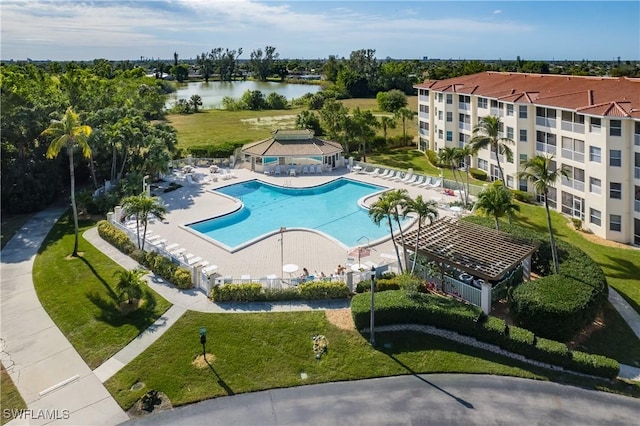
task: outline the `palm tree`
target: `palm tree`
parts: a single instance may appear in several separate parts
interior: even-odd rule
[[[78,257],[78,216],[75,195],[75,175],[73,153],[76,146],[80,148],[84,157],[89,158],[91,154],[91,150],[88,142],[88,138],[92,131],[91,127],[80,123],[78,115],[69,107],[61,120],[54,120],[49,127],[40,134],[44,136],[49,136],[53,138],[47,150],[46,157],[50,159],[56,158],[62,149],[66,148],[69,160],[70,182],[70,194],[74,223],[75,238],[72,256]]]
[[[200,95],[196,94],[195,94],[190,97],[190,102],[193,107],[195,113],[199,112],[198,111],[198,107],[203,105],[202,99]]]
[[[550,244],[552,253],[552,257],[556,275],[559,271],[559,264],[556,245],[553,231],[548,201],[549,188],[556,182],[559,176],[568,177],[569,173],[566,169],[558,169],[552,170],[553,156],[537,156],[521,164],[524,170],[518,173],[518,178],[527,180],[533,184],[537,193],[544,196],[544,203],[547,216],[547,222],[550,239]]]
[[[142,286],[145,282],[141,279],[145,275],[145,271],[137,269],[135,270],[122,270],[116,271],[115,275],[119,278],[116,288],[120,294],[121,299],[126,296],[129,304],[132,304],[134,299],[139,299],[142,294]]]
[[[500,230],[499,223],[499,218],[507,215],[510,224],[514,213],[515,212],[520,210],[520,206],[514,203],[511,191],[502,184],[502,182],[496,182],[478,194],[478,198],[476,204],[476,209],[488,216],[493,216],[495,221],[496,230]]]
[[[388,129],[395,129],[396,127],[396,122],[394,118],[392,117],[387,116],[384,116],[380,117],[380,126],[383,130],[384,140],[386,145],[387,139],[387,133]]]
[[[411,270],[411,274],[413,274],[416,266],[418,249],[418,245],[421,228],[425,223],[428,218],[429,224],[433,223],[438,217],[438,210],[436,201],[425,201],[422,197],[422,195],[418,195],[415,199],[410,199],[404,206],[404,213],[416,213],[418,217],[418,227],[413,262]]]
[[[392,219],[399,221],[399,206],[398,195],[393,193],[399,192],[399,190],[387,192],[381,195],[378,200],[371,205],[368,213],[375,224],[379,226],[382,221],[386,219],[388,224],[392,242],[396,253],[399,266],[400,273],[403,274],[403,268],[399,251],[397,244],[393,236],[393,226]],[[407,190],[401,190],[405,192]]]
[[[463,161],[465,165],[465,182],[464,203],[467,207],[469,203],[469,191],[470,193],[469,174],[470,164],[471,150],[469,144],[465,144],[464,147],[456,148],[455,153],[455,157],[457,162]]]
[[[143,193],[139,195],[126,197],[122,201],[122,206],[126,215],[135,215],[136,219],[136,225],[138,248],[144,251],[148,223],[150,216],[157,218],[159,220],[164,220],[164,216],[166,213],[166,208],[162,203],[160,199],[156,197],[150,197]],[[140,234],[140,228],[143,227],[142,240]]]
[[[463,191],[458,181],[457,164],[459,159],[459,155],[457,151],[458,148],[450,147],[445,147],[440,150],[438,154],[439,160],[442,165],[447,164],[451,167],[456,184],[456,188],[458,188],[461,200],[464,203]]]
[[[406,108],[401,108],[396,111],[395,116],[396,117],[402,120],[403,132],[403,141],[405,145],[406,143],[406,124],[408,120],[413,120],[413,119],[417,114],[417,112],[416,112],[405,107]]]
[[[500,118],[495,116],[487,116],[479,119],[479,123],[474,127],[473,132],[476,136],[470,140],[471,151],[475,156],[481,148],[490,147],[495,154],[501,180],[505,183],[504,173],[500,164],[499,155],[504,153],[507,157],[507,159],[511,159],[513,154],[511,148],[507,145],[514,144],[513,139],[499,136],[501,131],[502,123]]]

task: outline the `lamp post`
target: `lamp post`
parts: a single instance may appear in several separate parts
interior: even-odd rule
[[[200,335],[200,341],[202,345],[203,349],[203,356],[205,359],[206,361],[206,351],[205,347],[206,343],[206,329],[203,325],[203,327],[200,327],[199,331]]]
[[[283,234],[286,230],[286,227],[281,227],[280,230],[281,256],[281,271],[283,271],[284,264],[283,245]]]
[[[144,194],[148,196],[150,195],[150,191],[148,191],[147,180],[150,176],[149,175],[145,175],[143,178],[143,194]]]
[[[371,269],[371,298],[370,321],[370,345],[375,346],[374,323],[374,303],[375,271],[375,267],[372,266]]]

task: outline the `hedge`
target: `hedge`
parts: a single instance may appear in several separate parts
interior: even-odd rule
[[[274,289],[263,289],[260,283],[234,284],[222,285],[213,287],[209,295],[212,300],[216,302],[245,302],[268,301],[299,300],[318,300],[348,298],[349,292],[348,286],[343,282],[313,281],[300,284],[296,288]]]
[[[246,143],[252,141],[248,141],[236,142],[227,142],[219,144],[214,145],[210,145],[196,146],[188,147],[187,150],[193,157],[198,158],[227,158],[234,153],[235,149],[242,146]]]
[[[117,248],[122,252],[130,256],[139,263],[149,269],[155,274],[172,283],[177,287],[183,289],[193,288],[193,285],[190,270],[180,266],[168,258],[156,252],[146,252],[138,249],[125,233],[105,220],[101,220],[97,225],[99,235],[105,240]]]
[[[559,259],[560,275],[550,275],[552,259],[548,235],[528,230],[516,225],[504,224],[503,231],[537,244],[539,248],[532,258],[532,270],[541,275],[546,275],[534,281],[530,281],[509,289],[510,305],[515,323],[543,337],[563,341],[568,340],[596,317],[608,295],[608,288],[605,275],[600,267],[591,258],[578,248],[561,240],[556,241]],[[468,217],[463,220],[492,227],[493,223],[486,218]]]
[[[574,371],[609,378],[615,377],[619,370],[619,362],[602,356],[570,351],[565,344],[537,336],[529,330],[515,326],[507,326],[502,319],[484,315],[479,308],[435,295],[427,294],[419,294],[409,295],[405,290],[378,293],[374,295],[376,326],[403,324],[421,324],[433,326],[475,338],[479,341],[491,343],[511,352],[522,355],[530,359],[561,366]],[[369,327],[370,313],[370,295],[358,294],[352,298],[351,308],[356,328],[361,329]]]
[[[483,170],[475,168],[470,168],[469,171],[470,175],[477,180],[486,181],[488,177],[487,173]]]

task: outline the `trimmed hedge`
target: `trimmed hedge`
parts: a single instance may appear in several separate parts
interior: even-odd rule
[[[511,308],[515,323],[530,330],[537,335],[556,340],[567,341],[594,319],[609,295],[605,276],[600,267],[591,258],[578,248],[561,240],[556,241],[559,259],[560,275],[550,275],[552,259],[548,235],[528,230],[516,225],[503,224],[503,231],[538,245],[539,249],[532,257],[532,270],[541,275],[547,275],[537,280],[524,283],[509,290]],[[483,225],[493,227],[493,223],[485,218],[467,216],[464,220]]]
[[[252,141],[235,142],[227,142],[214,145],[192,146],[187,148],[187,152],[196,158],[227,158],[234,153],[235,149],[242,146],[246,143]]]
[[[517,190],[512,189],[511,191],[513,195],[513,197],[517,200],[525,203],[530,204],[533,202],[533,194],[530,193],[525,191]]]
[[[216,302],[245,302],[268,301],[299,300],[319,300],[348,298],[349,292],[348,286],[343,282],[327,282],[323,281],[317,282],[316,281],[303,283],[294,288],[278,289],[263,289],[260,283],[235,284],[231,284],[213,287],[210,293],[210,298]]]
[[[515,326],[507,326],[502,319],[484,315],[480,309],[451,299],[429,294],[408,294],[404,291],[388,291],[374,295],[376,326],[403,324],[421,324],[433,326],[475,338],[480,341],[491,343],[511,352],[522,355],[530,359],[561,366],[574,371],[609,378],[617,377],[619,369],[619,362],[602,356],[570,351],[564,343],[538,337],[529,330]],[[351,309],[355,324],[358,329],[368,328],[370,318],[370,295],[358,294],[352,298]]]
[[[483,170],[475,168],[470,168],[469,171],[470,175],[477,180],[486,181],[488,177],[488,173]]]
[[[179,266],[170,259],[156,252],[146,252],[138,249],[125,233],[105,220],[101,220],[97,225],[99,234],[103,239],[117,248],[122,252],[130,256],[139,263],[149,269],[155,274],[172,283],[177,287],[181,289],[188,289],[193,287],[190,269]]]

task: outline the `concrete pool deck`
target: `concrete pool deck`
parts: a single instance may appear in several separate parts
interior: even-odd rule
[[[344,266],[349,250],[329,239],[314,232],[301,230],[288,230],[284,233],[282,249],[285,256],[281,259],[280,233],[273,235],[232,253],[180,226],[234,211],[238,208],[238,204],[226,197],[212,192],[216,188],[254,179],[277,185],[292,187],[305,187],[319,185],[341,177],[393,188],[404,188],[413,198],[421,194],[425,200],[434,199],[446,204],[460,199],[445,195],[434,189],[425,189],[368,175],[349,172],[345,168],[330,172],[325,172],[321,175],[271,176],[241,168],[233,170],[234,178],[214,181],[208,179],[202,183],[193,184],[179,180],[183,187],[169,193],[153,192],[166,203],[168,211],[164,221],[149,224],[148,230],[166,240],[168,244],[177,244],[188,252],[218,267],[218,274],[238,279],[245,274],[256,280],[273,274],[288,277],[282,270],[282,264],[297,264],[300,270],[291,275],[298,276],[305,267],[311,274],[324,272],[327,276],[334,272],[339,264]],[[371,245],[371,255],[365,259],[379,265],[387,263],[392,259],[382,255],[395,254],[392,242],[388,239],[383,242]],[[446,208],[439,208],[440,216],[452,216],[457,213]],[[201,176],[213,177],[206,168],[195,168]],[[368,245],[364,237],[361,245]],[[371,198],[368,203],[373,202],[377,198]]]

